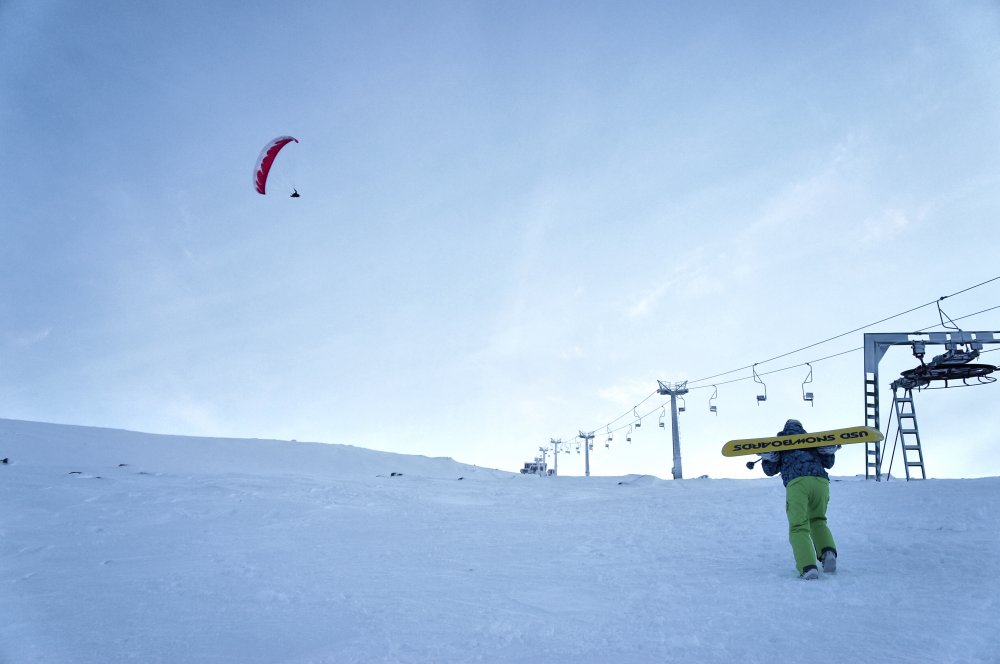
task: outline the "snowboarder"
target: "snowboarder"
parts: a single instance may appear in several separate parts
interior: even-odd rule
[[[827,524],[826,512],[829,500],[829,477],[826,470],[833,467],[839,445],[765,453],[761,455],[763,472],[769,477],[780,473],[786,490],[786,513],[789,524],[789,538],[798,571],[802,579],[812,580],[819,578],[817,558],[821,565],[824,573],[832,573],[836,571],[837,551],[833,536]],[[788,419],[778,436],[787,436],[807,433],[801,423],[794,419]]]

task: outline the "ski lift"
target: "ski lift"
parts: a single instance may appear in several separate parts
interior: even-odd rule
[[[753,381],[762,385],[763,393],[756,396],[757,404],[759,406],[761,402],[766,401],[767,397],[766,388],[766,384],[762,380],[759,375],[756,371],[756,367],[757,363],[755,363],[752,368],[753,374]]]
[[[686,402],[683,396],[679,396],[680,402],[681,402],[678,408],[678,412],[685,412],[686,408]]]
[[[809,368],[809,372],[802,384],[802,388],[803,400],[810,403],[811,406],[814,406],[813,399],[814,401],[814,394],[810,391],[806,391],[806,384],[813,382],[813,371],[810,363],[805,363]]]
[[[664,406],[659,418],[659,427],[664,429],[665,425],[664,420],[666,412],[665,407],[666,406]]]
[[[635,428],[640,428],[641,426],[641,418],[638,414],[635,406],[633,409],[633,413],[637,420],[635,424]]]
[[[709,400],[709,409],[711,413],[717,414],[717,406],[712,403],[713,401],[717,399],[718,390],[716,385],[713,385],[714,391],[712,395]]]
[[[632,439],[631,440],[632,426],[631,424],[626,435],[626,441],[627,443],[631,443]]]
[[[901,373],[902,378],[893,383],[893,387],[902,387],[906,389],[941,389],[950,387],[973,386],[996,382],[996,378],[988,375],[1000,369],[994,365],[976,364],[946,365],[922,365],[921,366]],[[932,381],[943,381],[944,385],[939,388],[927,388]],[[962,380],[962,385],[948,385],[949,381]],[[969,384],[968,380],[974,378],[978,382]]]

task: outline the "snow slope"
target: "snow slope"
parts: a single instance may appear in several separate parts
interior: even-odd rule
[[[786,537],[781,481],[775,479],[666,481],[647,476],[619,478],[531,477],[463,465],[454,461],[383,453],[345,446],[257,440],[197,439],[0,419],[0,454],[12,461],[0,467],[0,657],[3,664],[226,663],[463,662],[869,662],[1000,662],[1000,591],[993,565],[1000,556],[999,479],[869,482],[849,477],[833,483],[830,520],[842,554],[838,574],[807,583],[796,578]]]

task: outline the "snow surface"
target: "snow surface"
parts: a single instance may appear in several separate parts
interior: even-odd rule
[[[841,552],[839,573],[810,582],[797,579],[786,539],[783,489],[778,479],[671,481],[648,476],[541,478],[478,468],[443,459],[397,455],[344,446],[260,440],[198,439],[0,419],[0,486],[0,659],[4,664],[156,662],[212,664],[390,662],[699,662],[703,663],[840,662],[1000,662],[1000,612],[996,562],[1000,557],[999,478],[876,482],[840,477],[833,484],[830,522]]]

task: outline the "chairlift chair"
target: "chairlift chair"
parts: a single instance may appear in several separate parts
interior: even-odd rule
[[[756,363],[752,366],[753,376],[753,380],[758,383],[762,385],[763,393],[756,395],[757,405],[759,406],[761,402],[766,401],[767,395],[766,384],[762,380],[759,375],[756,371]]]
[[[805,363],[809,368],[809,372],[802,384],[802,388],[803,400],[810,403],[811,406],[814,406],[814,394],[810,391],[806,391],[805,384],[813,382],[813,371],[810,363]]]
[[[685,412],[686,408],[686,403],[685,398],[681,396],[677,398],[679,398],[681,403],[680,404],[678,408],[678,412]]]
[[[665,427],[664,419],[666,411],[665,410],[665,406],[664,406],[660,416],[659,419],[659,425],[660,429]]]
[[[717,406],[711,402],[717,399],[718,390],[716,385],[713,385],[714,391],[712,395],[709,400],[709,409],[711,413],[717,414]]]

